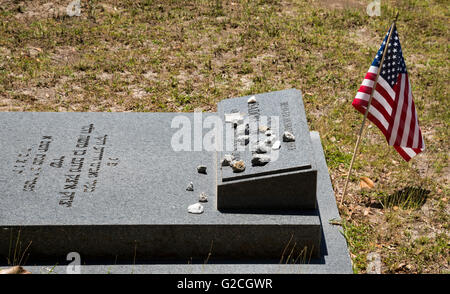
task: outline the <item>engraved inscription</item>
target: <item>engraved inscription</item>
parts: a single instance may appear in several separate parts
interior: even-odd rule
[[[257,101],[256,103],[248,104],[248,121],[244,121],[244,124],[248,122],[250,127],[256,126],[255,127],[255,132],[259,124],[260,112],[259,104]],[[232,131],[234,131],[234,140],[233,142],[234,146],[234,150],[232,153],[236,161],[241,159],[241,155],[239,151],[243,149],[239,150],[238,145],[240,144],[237,139],[238,135],[237,133],[237,129],[236,128]],[[239,110],[237,109],[233,109],[232,108],[231,113],[239,112]],[[250,144],[255,144],[255,142],[252,142],[253,138],[249,138]],[[258,136],[257,131],[256,133]],[[257,137],[256,140],[257,142]]]
[[[59,205],[67,207],[71,207],[75,197],[76,193],[80,180],[81,174],[83,170],[85,160],[85,156],[89,145],[91,134],[94,129],[94,125],[90,123],[90,125],[82,127],[80,133],[77,138],[75,148],[72,152],[72,157],[70,161],[69,168],[68,172],[64,174],[65,180],[63,191],[59,191],[60,198]]]
[[[94,137],[95,141],[95,145],[93,147],[93,151],[94,155],[89,165],[88,176],[89,180],[84,185],[84,192],[94,192],[96,188],[97,183],[97,179],[100,171],[103,158],[104,157],[105,147],[107,140],[107,135],[102,136]]]
[[[255,102],[255,103],[248,104],[249,124],[251,131],[250,131],[252,135],[250,139],[251,149],[253,153],[256,148],[257,143],[259,140],[259,133],[258,128],[260,124],[260,109],[259,102]]]
[[[39,179],[48,173],[63,177],[57,185],[59,187],[55,192],[57,196],[56,202],[63,207],[72,207],[74,201],[79,193],[91,193],[97,190],[101,171],[105,166],[113,168],[119,165],[120,161],[119,157],[110,157],[107,152],[109,139],[108,134],[98,134],[93,123],[81,127],[79,132],[74,139],[72,147],[68,153],[64,154],[54,154],[54,147],[51,151],[52,142],[57,141],[56,136],[43,135],[38,143],[28,147],[17,153],[12,170],[19,180],[20,187],[23,191],[30,192],[38,192]]]
[[[15,164],[13,167],[13,172],[17,174],[22,174],[25,172],[26,168],[26,166],[31,157],[30,157],[32,149],[33,148],[29,148],[24,151],[19,153],[15,162]]]
[[[51,167],[57,168],[61,168],[63,166],[64,162],[65,156],[61,156],[60,158],[55,159],[54,158],[50,164]]]
[[[280,104],[281,109],[281,113],[284,129],[286,131],[290,131],[288,132],[293,133],[291,116],[288,102],[283,102],[281,103]],[[295,150],[296,148],[296,146],[295,141],[293,142],[286,142],[286,143],[288,150]]]
[[[108,135],[96,135],[92,133],[95,129],[93,124],[82,127],[75,146],[70,163],[69,170],[65,177],[64,191],[59,192],[60,198],[59,204],[66,207],[71,207],[76,195],[77,189],[78,191],[81,184],[82,191],[86,193],[91,193],[95,191],[97,187],[101,169],[105,156],[106,148],[108,140]],[[113,167],[119,165],[119,158],[109,158],[105,165]],[[87,178],[83,182],[81,179],[83,178],[82,174],[87,174]],[[87,155],[91,153],[91,157]]]
[[[14,166],[13,171],[19,174],[26,172],[30,174],[30,178],[25,181],[23,187],[23,191],[28,192],[34,192],[42,171],[42,167],[45,161],[50,144],[53,140],[52,136],[42,136],[40,141],[38,145],[37,151],[35,155],[31,157],[32,148],[28,148],[25,152],[18,154],[18,158]],[[28,171],[27,170],[26,165],[31,161],[31,165]]]
[[[240,160],[241,157],[239,152],[238,151],[238,147],[237,136],[238,136],[236,128],[233,128],[233,133],[234,131],[233,138],[234,138],[233,145],[233,151],[232,153],[235,159],[236,160]],[[237,113],[240,111],[237,109],[233,109],[232,108],[231,113]]]
[[[252,116],[256,118],[257,119],[259,119],[260,113],[259,102],[254,103],[248,104],[248,110],[249,116]]]

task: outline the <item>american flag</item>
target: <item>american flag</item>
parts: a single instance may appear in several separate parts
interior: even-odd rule
[[[403,158],[408,161],[417,154],[423,151],[425,147],[416,112],[412,94],[405,62],[403,57],[397,30],[394,24],[388,32],[360,87],[352,104],[358,111],[364,114],[367,108],[368,102],[378,71],[389,34],[390,30],[393,29],[391,37],[385,57],[369,109],[367,118],[377,126],[382,132],[390,145],[394,147]]]

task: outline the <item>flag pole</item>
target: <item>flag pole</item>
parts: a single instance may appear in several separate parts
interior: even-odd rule
[[[372,100],[373,96],[381,70],[390,40],[392,35],[393,29],[398,17],[399,13],[397,12],[394,20],[391,26],[387,40],[385,46],[377,73],[371,92],[368,102],[368,106],[367,106],[361,126],[359,132],[351,161],[345,184],[340,203],[341,206],[346,195],[347,189],[353,166],[356,155],[361,139],[365,125],[366,120],[368,115]]]

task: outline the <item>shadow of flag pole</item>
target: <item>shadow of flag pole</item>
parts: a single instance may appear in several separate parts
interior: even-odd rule
[[[341,197],[340,206],[342,206],[346,194],[349,181],[353,167],[354,162],[364,129],[366,120],[368,115],[372,100],[375,88],[376,88],[378,80],[388,47],[387,44],[389,44],[392,35],[393,29],[395,25],[398,18],[399,13],[397,12],[394,20],[390,28],[389,33],[380,63],[374,83],[371,92],[366,110],[364,116],[359,132],[351,161],[344,188],[343,192]]]

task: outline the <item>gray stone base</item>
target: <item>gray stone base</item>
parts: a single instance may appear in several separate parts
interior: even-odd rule
[[[158,274],[156,273],[179,274],[246,274],[250,273],[267,274],[329,273],[352,273],[352,267],[345,239],[342,234],[340,226],[331,225],[328,221],[339,219],[339,216],[332,187],[318,132],[311,132],[312,143],[318,172],[317,203],[322,229],[322,238],[319,258],[313,258],[306,263],[296,264],[279,264],[280,260],[263,261],[256,263],[246,263],[228,260],[214,260],[214,253],[209,259],[207,264],[188,264],[190,261],[167,264],[145,264],[139,263],[133,264],[132,260],[127,264],[94,264],[81,266],[81,273],[95,273],[99,274],[116,273],[133,273],[138,274],[145,273]],[[47,265],[25,265],[26,269],[34,273],[66,273],[67,265],[45,264]],[[292,244],[285,246],[288,250],[292,248]],[[282,262],[285,263],[287,259],[285,255]],[[207,253],[204,258],[207,259]]]

